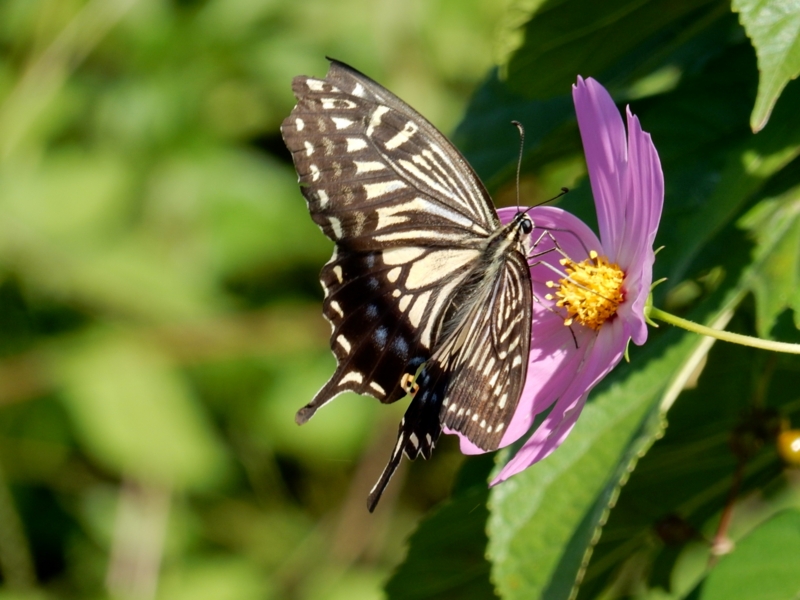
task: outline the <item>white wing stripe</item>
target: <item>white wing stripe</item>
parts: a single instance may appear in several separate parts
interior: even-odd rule
[[[391,180],[389,181],[371,184],[364,184],[363,188],[365,192],[367,200],[375,199],[407,187],[405,183],[399,180]],[[398,207],[390,207],[395,209]]]
[[[354,161],[355,166],[357,175],[372,172],[379,171],[383,170],[387,168],[382,162],[376,161]]]
[[[358,152],[368,147],[367,143],[364,139],[360,138],[346,138],[346,151],[349,153]]]
[[[366,135],[371,138],[375,129],[380,126],[383,115],[384,115],[391,110],[386,106],[381,105],[376,108],[373,112],[371,116],[369,125],[366,131]]]
[[[355,122],[349,119],[340,117],[332,117],[332,121],[333,121],[338,131],[339,130],[348,128],[354,124]]]
[[[445,152],[437,144],[430,144],[429,149],[438,155],[442,162],[448,166],[446,172],[448,176],[448,180],[452,180],[453,175],[457,176],[459,185],[455,186],[465,192],[464,198],[469,204],[474,214],[483,216],[484,222],[497,223],[497,217],[493,214],[492,209],[486,204],[473,183],[464,177],[464,172],[455,165],[452,162]]]
[[[418,296],[410,310],[408,316],[409,320],[414,327],[418,327],[421,321],[423,316],[432,292],[431,291],[427,291]]]
[[[389,243],[403,241],[418,241],[422,238],[436,239],[439,242],[452,242],[453,244],[462,243],[464,239],[462,235],[454,234],[444,234],[437,230],[425,229],[417,229],[413,231],[400,231],[393,233],[374,236],[375,241],[383,243],[384,242]]]
[[[384,250],[382,254],[382,259],[385,264],[389,266],[399,265],[409,263],[422,255],[426,251],[422,248],[412,247],[398,247]]]
[[[404,283],[407,289],[413,290],[429,286],[444,278],[451,277],[469,263],[476,261],[480,256],[479,250],[466,250],[446,249],[432,251],[427,255],[413,262]]]
[[[387,150],[394,150],[408,142],[413,135],[419,130],[419,126],[415,123],[409,120],[405,125],[403,129],[387,141],[384,145]]]

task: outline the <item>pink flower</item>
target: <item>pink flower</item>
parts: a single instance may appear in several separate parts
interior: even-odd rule
[[[529,212],[535,227],[532,233],[531,272],[534,297],[531,346],[527,378],[517,410],[500,445],[505,447],[527,433],[538,415],[552,408],[543,421],[492,483],[503,481],[549,455],[563,442],[572,429],[592,388],[621,361],[629,340],[641,346],[646,340],[648,332],[643,310],[652,284],[653,247],[663,203],[664,187],[660,161],[649,134],[642,131],[638,119],[627,109],[627,140],[622,118],[608,92],[596,80],[579,78],[572,91],[598,216],[600,240],[585,224],[571,214],[554,207],[535,207]],[[508,223],[518,211],[513,207],[499,210],[500,220]],[[483,452],[462,437],[461,450],[468,454]]]

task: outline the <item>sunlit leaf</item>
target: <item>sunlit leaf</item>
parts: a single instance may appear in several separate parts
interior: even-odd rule
[[[781,600],[800,596],[800,571],[797,567],[797,558],[800,554],[800,510],[792,510],[776,515],[738,543],[731,553],[721,558],[703,586],[698,597],[703,600],[722,600],[732,598],[757,598],[761,600]]]
[[[759,523],[800,500],[800,492],[783,473],[768,431],[776,424],[775,409],[789,419],[799,413],[791,407],[794,396],[787,385],[784,390],[773,386],[768,409],[759,412],[751,392],[751,373],[741,368],[741,364],[761,365],[770,360],[764,353],[731,344],[716,344],[710,353],[706,364],[680,396],[668,414],[669,425],[665,433],[639,462],[622,489],[596,547],[578,595],[579,600],[597,597],[610,588],[631,591],[635,588],[659,589],[679,597],[690,592],[707,573],[710,554],[709,540],[714,537],[722,510],[731,493],[738,459],[731,448],[751,444],[752,456],[746,465],[743,479],[727,535],[737,541]],[[788,377],[788,372],[778,371],[775,376]]]
[[[671,400],[708,351],[709,345],[692,336],[685,336],[683,340],[646,364],[617,370],[613,378],[616,383],[597,395],[586,407],[567,441],[550,457],[495,488],[490,499],[491,517],[489,523],[490,542],[489,551],[494,565],[493,576],[504,598],[528,598],[550,593],[555,598],[568,598],[580,577],[587,552],[593,544],[621,485],[635,465],[637,459],[660,433],[662,425],[659,419],[648,415],[666,400]],[[529,564],[537,564],[537,569],[530,569]]]
[[[766,124],[777,100],[787,83],[800,75],[800,5],[794,0],[733,0],[732,4],[733,10],[739,13],[741,22],[753,44],[757,54],[760,74],[758,95],[751,117],[750,123],[754,132],[760,131]]]
[[[757,299],[757,326],[760,335],[765,337],[769,335],[779,315],[787,308],[793,309],[795,321],[800,329],[800,295],[798,291],[800,284],[800,188],[794,188],[778,198],[761,203],[740,221],[741,226],[752,232],[758,243],[754,251],[754,261],[746,281]]]

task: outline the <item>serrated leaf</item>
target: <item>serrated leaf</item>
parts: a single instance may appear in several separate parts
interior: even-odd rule
[[[796,187],[775,199],[762,202],[740,221],[741,226],[753,233],[757,243],[753,253],[753,263],[746,278],[747,285],[756,297],[756,323],[760,337],[768,337],[780,314],[787,308],[793,309],[796,326],[800,329],[800,187]]]
[[[800,569],[797,564],[800,553],[800,510],[789,510],[775,516],[739,542],[731,553],[721,558],[700,591],[699,600],[727,600],[731,598],[757,598],[761,600],[782,600],[800,597]]]
[[[688,335],[660,356],[636,367],[618,368],[612,377],[614,383],[593,397],[566,442],[552,456],[495,488],[490,498],[489,553],[493,563],[493,578],[504,599],[569,598],[581,576],[588,551],[597,540],[598,533],[618,492],[637,459],[661,432],[661,420],[651,412],[660,406],[664,411],[711,347],[710,341]],[[725,323],[738,299],[728,299],[717,326]]]
[[[157,348],[122,335],[110,334],[86,337],[53,355],[52,370],[62,389],[64,404],[75,425],[78,436],[95,460],[118,473],[169,486],[196,487],[205,485],[217,479],[224,464],[223,450],[185,383],[169,366],[168,362]]]
[[[758,95],[751,115],[750,124],[753,131],[758,132],[766,125],[777,99],[788,82],[800,75],[800,3],[795,0],[733,0],[732,5],[733,10],[739,13],[741,23],[744,27],[755,48],[760,72]]]
[[[656,598],[658,592],[671,594],[673,598],[683,598],[708,574],[709,546],[707,540],[714,536],[724,506],[730,494],[737,462],[731,447],[734,432],[746,426],[757,432],[774,416],[769,411],[757,412],[751,389],[773,378],[760,367],[771,359],[764,353],[738,345],[717,344],[709,355],[696,387],[682,391],[680,399],[669,413],[669,427],[664,435],[641,460],[625,485],[595,548],[577,599],[597,598],[611,589],[620,594],[649,589]],[[767,440],[746,464],[737,501],[727,535],[736,540],[777,512],[797,503],[797,491],[782,483],[782,469],[773,446]],[[786,419],[793,419],[798,407],[791,409],[795,396],[787,385],[783,390],[776,382],[770,385],[769,409],[777,408]],[[775,377],[785,378],[785,373],[777,371]],[[735,324],[740,325],[746,320],[738,317]],[[753,369],[742,369],[743,364],[753,365]]]

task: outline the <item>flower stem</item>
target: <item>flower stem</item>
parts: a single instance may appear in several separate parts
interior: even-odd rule
[[[657,319],[675,326],[703,335],[715,338],[724,341],[765,350],[794,354],[800,354],[800,344],[794,344],[763,339],[711,328],[676,316],[651,306],[649,310],[649,318]]]

